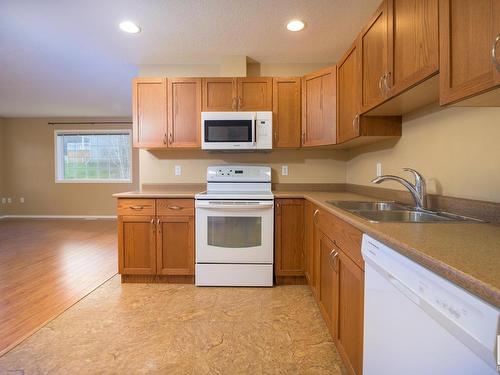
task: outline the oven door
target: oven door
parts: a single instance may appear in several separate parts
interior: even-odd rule
[[[252,112],[226,112],[222,113],[214,112],[202,112],[202,149],[251,149],[256,147],[256,114]]]
[[[272,200],[262,201],[233,201],[211,200],[196,200],[196,263],[243,263],[264,264],[273,262],[273,220],[274,204]]]

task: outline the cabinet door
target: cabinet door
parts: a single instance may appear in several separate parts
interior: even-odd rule
[[[361,101],[362,113],[383,102],[387,96],[383,89],[383,79],[389,71],[388,60],[388,49],[387,0],[385,0],[380,6],[368,24],[362,32],[360,37],[361,57],[361,68],[362,74],[361,78],[362,86]]]
[[[133,126],[133,147],[158,148],[167,146],[167,83],[165,78],[137,78],[133,80],[132,96]]]
[[[337,346],[344,360],[351,373],[358,374],[362,374],[363,334],[364,304],[364,271],[359,267],[346,255],[341,251],[339,251],[339,266],[338,270],[339,278],[338,322]]]
[[[439,71],[439,39],[438,0],[388,0],[388,43],[389,65],[393,68],[388,71],[387,83],[390,88],[389,96],[396,95]]]
[[[260,77],[247,77],[243,78],[237,78],[237,88],[238,110],[241,111],[272,111],[272,78]]]
[[[278,276],[304,276],[304,270],[304,199],[276,199],[275,222],[275,274]]]
[[[191,147],[200,147],[201,121],[201,78],[168,78],[168,95],[169,99],[168,114],[168,147],[176,148]]]
[[[302,84],[302,146],[317,146],[334,144],[336,136],[336,67],[330,67],[304,77]]]
[[[500,83],[500,75],[492,58],[492,51],[496,38],[500,33],[500,5],[498,0],[440,0],[440,104],[446,104],[478,94],[496,86]],[[500,55],[500,50],[497,54],[497,61]],[[500,47],[497,43],[497,51]]]
[[[359,62],[358,54],[359,50],[357,43],[354,43],[338,65],[337,70],[337,109],[338,113],[337,130],[337,142],[341,143],[359,136],[360,85]]]
[[[300,148],[301,121],[301,80],[297,77],[278,77],[273,79],[273,148]]]
[[[336,251],[333,242],[325,235],[321,232],[319,243],[320,248],[319,267],[320,272],[319,277],[319,303],[322,314],[333,337],[337,337],[338,289],[339,282],[338,278],[338,274],[335,269],[336,265],[335,263],[338,256],[334,257]]]
[[[145,216],[138,215],[134,216],[118,216],[118,243],[119,273],[123,275],[147,275],[156,274],[156,246],[155,235],[156,229],[154,216]]]
[[[315,206],[307,200],[305,203],[304,215],[305,225],[304,248],[304,272],[309,285],[312,286],[313,279],[313,260],[314,238],[314,218]]]
[[[237,110],[237,104],[236,79],[229,77],[222,78],[202,78],[202,91],[203,111],[233,111]]]
[[[194,275],[194,216],[158,216],[157,243],[157,273],[161,275]]]

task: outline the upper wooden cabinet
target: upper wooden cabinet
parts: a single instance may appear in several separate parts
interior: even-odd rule
[[[399,95],[411,87],[425,80],[439,71],[439,40],[438,0],[384,0],[360,35],[362,85],[361,86],[361,112],[364,113],[379,105],[388,99]],[[412,98],[411,100],[418,101],[419,99]]]
[[[233,111],[237,110],[237,93],[236,78],[228,77],[219,78],[203,78],[202,83],[203,91],[202,89],[203,106],[202,104],[203,111]]]
[[[304,199],[277,199],[275,213],[275,276],[304,276]]]
[[[438,0],[388,0],[388,69],[386,79],[390,97],[398,94],[416,84],[437,73],[439,69],[439,33]]]
[[[302,79],[302,146],[314,146],[331,145],[336,143],[336,67],[333,66],[305,76]]]
[[[167,147],[167,80],[164,78],[134,78],[132,85],[132,101],[133,123],[133,147],[156,148]]]
[[[300,148],[301,124],[301,81],[300,77],[275,77],[273,81],[273,148]]]
[[[381,103],[386,97],[383,86],[383,78],[387,75],[388,71],[388,10],[387,1],[384,1],[377,10],[361,33],[360,38],[361,58],[361,87],[362,91],[361,96],[361,107],[363,112]]]
[[[237,93],[238,111],[271,111],[273,106],[272,95],[272,78],[264,77],[245,77],[241,78],[237,78]]]
[[[203,88],[203,103],[202,107],[204,111],[272,111],[272,78],[262,77],[243,77],[239,78],[225,77],[216,77],[214,78],[203,78],[202,82]]]
[[[485,92],[500,85],[500,43],[498,39],[500,35],[500,0],[440,0],[440,104],[447,104]],[[497,94],[482,98],[487,100],[478,101],[477,105],[485,105],[500,106],[500,94],[495,90]]]
[[[189,147],[193,148],[200,147],[201,119],[201,78],[168,78],[168,147],[180,148]]]
[[[337,66],[337,144],[356,139],[358,143],[367,143],[374,139],[377,140],[384,138],[401,136],[401,125],[402,121],[400,116],[383,116],[371,117],[360,115],[361,99],[361,83],[360,54],[360,37],[346,53]]]

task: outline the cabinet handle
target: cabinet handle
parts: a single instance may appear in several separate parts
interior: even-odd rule
[[[387,97],[389,95],[391,88],[388,83],[388,80],[391,76],[391,72],[386,72],[388,73],[384,74],[383,85],[384,83],[384,95]]]
[[[319,210],[317,208],[314,212],[313,217],[313,221],[316,225],[317,223],[317,215],[319,214]]]
[[[383,92],[382,82],[385,76],[385,72],[384,74],[380,76],[378,83],[378,87],[380,92],[383,97],[384,95],[384,90]]]
[[[153,217],[150,222],[152,232],[154,233],[156,230],[155,220]]]
[[[168,209],[175,210],[182,210],[182,207],[173,205],[169,205],[168,208]]]
[[[305,133],[302,133],[302,145],[306,144],[305,143],[306,135]]]
[[[239,110],[242,106],[241,101],[242,103],[242,98],[240,95],[238,98],[238,108]]]
[[[129,206],[130,209],[135,210],[141,210],[145,207],[142,205],[132,205],[134,206]]]
[[[150,222],[150,224],[154,224],[154,218],[152,218]]]
[[[352,123],[353,129],[356,133],[357,132],[359,131],[359,114],[356,114],[356,115],[353,119]]]
[[[330,258],[332,267],[334,268],[334,269],[336,273],[338,269],[337,264],[337,260],[339,255],[337,251],[334,249],[333,248],[330,254]]]
[[[232,100],[232,109],[235,110],[236,108],[236,97],[233,97]]]
[[[277,142],[278,136],[276,130],[273,134],[274,138],[274,141]]]
[[[171,145],[172,144],[173,138],[171,131],[169,134],[169,144]]]
[[[492,50],[492,60],[498,72],[499,71],[500,73],[500,63],[496,57],[496,49],[497,45],[500,40],[500,34],[498,34],[493,43]]]
[[[167,136],[165,132],[163,140],[163,144],[165,144],[166,146],[167,142]]]

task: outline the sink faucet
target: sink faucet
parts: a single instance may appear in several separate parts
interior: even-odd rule
[[[425,210],[427,205],[426,198],[426,185],[425,180],[421,174],[415,170],[410,168],[403,168],[404,171],[407,171],[413,174],[415,179],[415,184],[411,183],[405,179],[397,176],[391,175],[383,175],[375,178],[370,182],[374,183],[379,184],[384,181],[390,180],[398,182],[408,189],[414,199],[416,208],[420,210]]]

